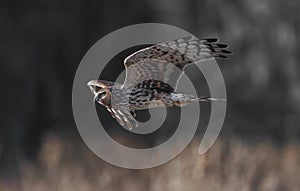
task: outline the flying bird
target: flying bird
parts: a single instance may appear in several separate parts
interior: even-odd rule
[[[104,106],[111,115],[121,126],[126,127],[130,130],[134,127],[138,127],[138,123],[135,118],[134,110],[143,110],[156,107],[170,107],[174,106],[181,107],[193,102],[204,101],[215,101],[223,99],[204,97],[199,97],[192,95],[177,93],[176,90],[178,82],[186,66],[193,63],[213,58],[228,58],[226,55],[233,53],[227,49],[228,45],[218,43],[218,38],[200,39],[192,36],[182,38],[154,45],[140,50],[128,56],[124,61],[126,72],[125,80],[123,84],[102,80],[90,80],[87,84],[94,95],[94,101]]]

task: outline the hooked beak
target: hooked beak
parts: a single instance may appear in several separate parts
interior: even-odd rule
[[[94,94],[94,99],[92,99],[96,102],[97,101],[98,103],[98,101],[97,97],[98,99],[99,90],[97,90],[97,88],[101,89],[102,88],[100,83],[96,80],[92,80],[88,82],[87,85],[90,89],[93,94]]]
[[[94,96],[94,102],[98,102],[98,103],[103,105],[102,100],[103,102],[104,97],[102,96],[109,95],[109,93],[107,89],[107,86],[100,80],[92,80],[88,82],[87,85],[90,89]],[[103,94],[105,95],[102,95]]]
[[[87,86],[100,86],[99,82],[97,81],[99,80],[90,80],[87,84]]]
[[[92,80],[88,82],[87,85],[90,89],[93,94],[97,94],[99,90],[103,88],[102,86],[104,86],[97,80]]]

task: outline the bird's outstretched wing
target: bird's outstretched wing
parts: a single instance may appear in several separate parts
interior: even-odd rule
[[[129,129],[130,130],[132,130],[133,127],[138,127],[138,123],[134,118],[130,112],[129,110],[124,110],[114,109],[112,106],[111,108],[107,108],[107,109],[110,113],[113,118],[115,118],[118,123],[122,126]]]
[[[133,87],[144,81],[151,80],[155,80],[162,81],[168,84],[175,90],[179,79],[186,65],[191,64],[197,61],[200,61],[216,57],[223,58],[227,58],[226,54],[231,54],[231,52],[225,48],[229,47],[224,44],[217,43],[218,39],[217,38],[205,39],[200,40],[193,36],[190,36],[159,44],[142,49],[134,53],[129,56],[124,60],[124,64],[126,68],[126,77],[124,82],[123,87]]]

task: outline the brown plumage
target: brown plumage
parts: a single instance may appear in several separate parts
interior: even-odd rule
[[[195,62],[217,57],[218,58],[227,58],[226,54],[231,54],[226,45],[217,43],[217,38],[199,40],[194,37],[187,37],[159,44],[142,49],[132,54],[125,59],[124,63],[126,70],[126,77],[123,84],[119,84],[112,82],[101,80],[94,80],[87,82],[94,95],[94,100],[100,104],[106,107],[111,114],[121,125],[131,129],[138,126],[138,122],[134,118],[131,113],[137,110],[142,110],[150,108],[163,106],[167,107],[176,106],[183,106],[195,101],[213,101],[219,99],[201,97],[199,98],[192,95],[180,94],[176,93],[176,87],[185,67],[186,66]]]

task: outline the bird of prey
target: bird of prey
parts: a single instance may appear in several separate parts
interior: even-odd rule
[[[157,107],[167,107],[176,106],[181,107],[196,101],[213,101],[222,99],[203,97],[178,93],[176,91],[177,84],[184,70],[185,66],[200,61],[213,58],[228,58],[226,55],[232,52],[226,49],[227,45],[218,43],[218,38],[200,39],[192,36],[182,38],[154,45],[140,50],[130,55],[123,61],[126,69],[126,76],[123,84],[102,80],[92,80],[87,83],[94,95],[94,101],[105,107],[121,126],[126,127],[130,130],[134,127],[138,127],[138,123],[135,118],[134,110],[142,110]]]

